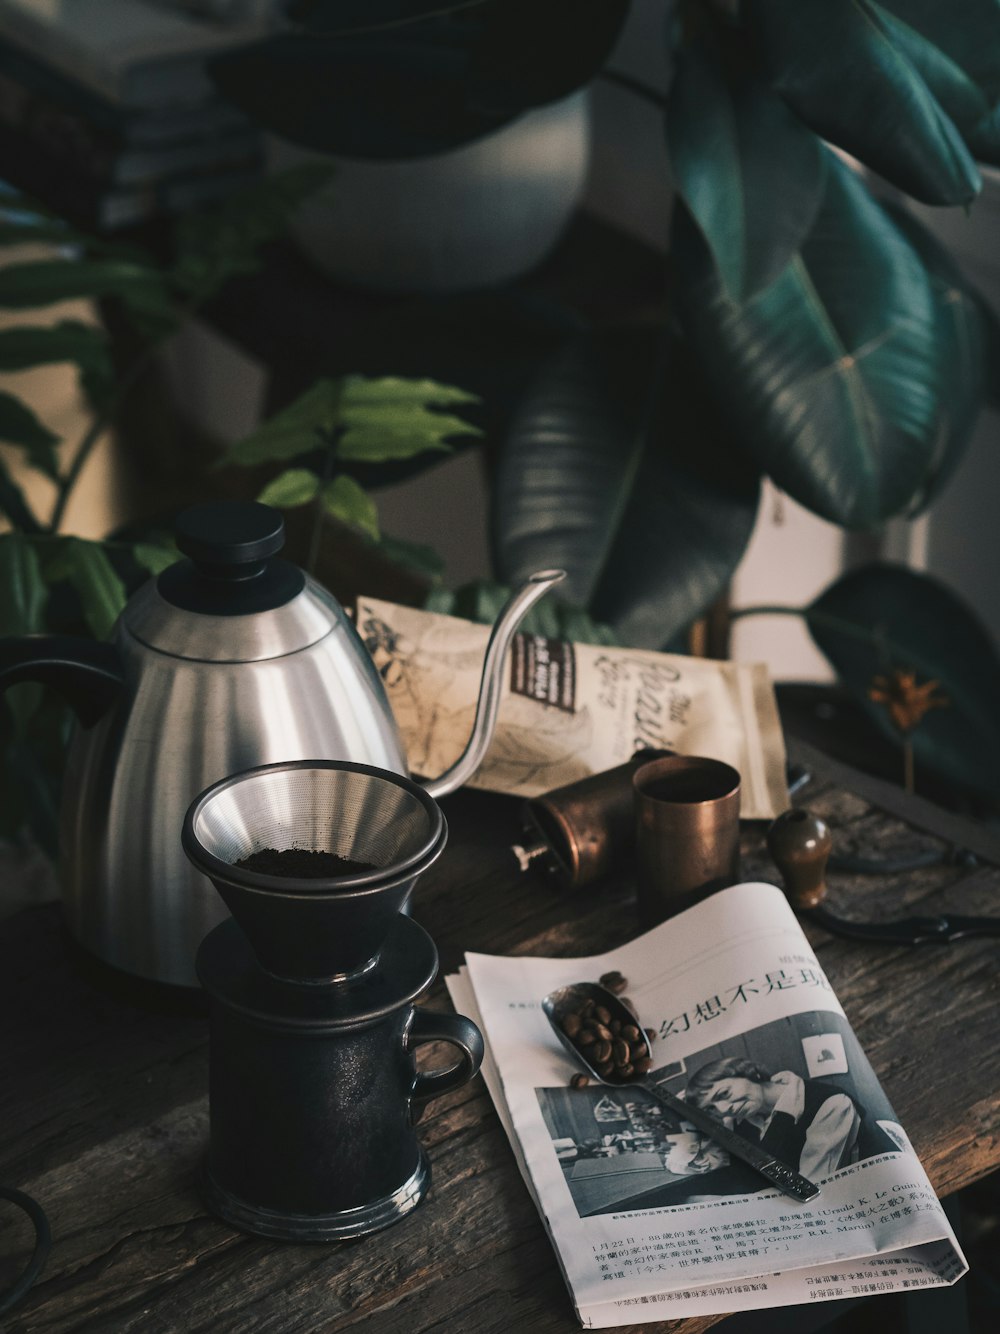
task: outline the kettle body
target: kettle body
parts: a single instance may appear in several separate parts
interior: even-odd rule
[[[60,876],[68,925],[81,944],[109,965],[152,981],[196,988],[196,951],[205,935],[228,915],[220,897],[183,854],[180,837],[185,812],[196,795],[231,774],[264,764],[304,759],[347,760],[406,775],[405,753],[381,679],[352,622],[335,598],[297,567],[277,557],[285,535],[280,512],[257,502],[220,502],[193,506],[177,519],[177,546],[186,557],[137,590],[118,619],[111,644],[55,636],[0,640],[0,689],[21,680],[43,680],[65,693],[79,718],[68,755],[61,807]],[[424,786],[438,797],[460,785],[480,764],[495,726],[506,647],[523,614],[563,573],[554,570],[535,576],[513,596],[494,627],[486,656],[476,718],[466,749],[450,769]]]
[[[114,643],[123,682],[117,699],[91,727],[76,727],[67,761],[61,815],[61,878],[67,924],[80,943],[107,963],[145,978],[185,986],[197,986],[193,960],[202,938],[228,915],[218,895],[181,853],[179,831],[190,800],[212,783],[254,765],[294,759],[349,758],[405,775],[405,754],[377,672],[344,610],[320,586],[307,579],[292,608],[228,617],[200,614],[179,644],[175,611],[151,581],[132,599],[116,626]]]

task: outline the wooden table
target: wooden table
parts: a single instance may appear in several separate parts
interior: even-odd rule
[[[0,1182],[30,1192],[47,1210],[55,1240],[47,1268],[23,1304],[0,1327],[8,1334],[52,1334],[56,1331],[162,1334],[308,1334],[351,1330],[501,1334],[578,1329],[556,1261],[480,1078],[431,1105],[419,1130],[433,1167],[433,1189],[418,1209],[399,1224],[369,1238],[336,1245],[287,1245],[240,1234],[205,1212],[195,1182],[207,1135],[207,1026],[203,1014],[152,1008],[98,986],[79,968],[52,905],[23,911],[0,926]],[[813,944],[936,1189],[946,1196],[1000,1165],[1000,1046],[997,1042],[1000,939],[979,939],[915,949],[855,945],[809,929]],[[443,973],[457,968],[466,950],[557,955],[587,954],[621,943],[635,933],[634,899],[627,881],[564,895],[518,872],[509,848],[518,831],[517,802],[467,791],[445,801],[452,839],[438,866],[421,881],[414,913],[438,943]],[[883,916],[912,912],[1000,913],[1000,844],[995,835],[795,745],[791,746],[815,777],[799,798],[833,825],[839,850],[878,856],[955,843],[977,854],[979,866],[950,864],[879,877],[831,874],[832,905],[846,915]],[[30,1233],[24,1218],[0,1205],[0,1287],[9,1283],[28,1257]],[[759,826],[745,827],[744,877],[774,879]],[[716,1322],[707,1318],[659,1326],[695,1334]],[[439,980],[430,1005],[450,1005]]]

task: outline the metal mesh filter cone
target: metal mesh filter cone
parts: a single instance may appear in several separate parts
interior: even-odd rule
[[[280,850],[296,848],[330,852],[351,860],[371,863],[380,870],[402,868],[426,853],[440,834],[441,818],[433,801],[407,780],[350,767],[316,767],[291,764],[248,771],[211,792],[194,815],[193,832],[202,849],[230,865],[265,847]]]

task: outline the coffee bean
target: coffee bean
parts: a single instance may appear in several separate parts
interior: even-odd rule
[[[612,1051],[615,1062],[618,1066],[629,1062],[631,1053],[629,1046],[622,1038],[617,1038],[612,1045]]]
[[[614,1019],[610,1021],[609,1027],[613,1035],[617,1036],[620,1035],[622,1027],[621,1021],[617,1019]]]
[[[635,1073],[641,1075],[647,1073],[652,1067],[653,1063],[651,1058],[647,1056],[643,1056],[633,1060],[633,1068]]]
[[[576,1041],[577,1045],[581,1047],[587,1046],[593,1043],[596,1039],[596,1034],[593,1029],[588,1027],[581,1029],[577,1036]]]
[[[634,1072],[634,1066],[630,1063],[626,1063],[617,1067],[617,1072],[620,1077],[625,1078],[630,1078]]]
[[[579,1015],[571,1012],[565,1015],[561,1021],[561,1026],[566,1035],[572,1039],[576,1037],[580,1031],[582,1025],[582,1021]]]
[[[573,1088],[582,1088],[587,1086],[591,1083],[589,1076],[581,1072],[573,1074],[570,1083]]]
[[[621,1028],[620,1033],[622,1037],[631,1043],[639,1040],[641,1036],[639,1028],[634,1025],[626,1025]]]
[[[612,1062],[609,1060],[595,1065],[596,1071],[601,1078],[605,1078],[614,1072],[614,1067]]]
[[[601,976],[599,980],[601,985],[614,994],[619,995],[627,988],[628,982],[620,972],[616,971],[610,971]]]
[[[651,1043],[657,1039],[657,1033],[655,1029],[651,1028],[645,1028],[644,1032],[648,1041]]]
[[[598,1064],[602,1064],[612,1059],[613,1053],[612,1043],[609,1041],[598,1041],[593,1048],[593,1060]]]
[[[599,1040],[610,1042],[613,1036],[610,1030],[602,1024],[594,1025],[594,1032]]]
[[[607,1026],[611,1021],[611,1016],[609,1011],[604,1007],[599,1005],[594,1007],[594,1018],[601,1024]]]

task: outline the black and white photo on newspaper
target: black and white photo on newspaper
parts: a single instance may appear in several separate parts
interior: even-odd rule
[[[951,1284],[968,1268],[944,1212],[783,893],[771,885],[739,885],[713,896],[617,950],[583,960],[468,955],[462,972],[446,980],[457,1008],[480,1021],[488,1046],[483,1072],[525,1179],[546,1225],[583,1325],[597,1327]],[[597,979],[611,970],[624,974],[640,1025],[654,1032],[652,1080],[688,1103],[711,1110],[727,1126],[821,1186],[817,1200],[798,1205],[640,1087],[628,1084],[571,1086],[574,1059],[561,1047],[541,1008],[541,998],[559,986]]]

